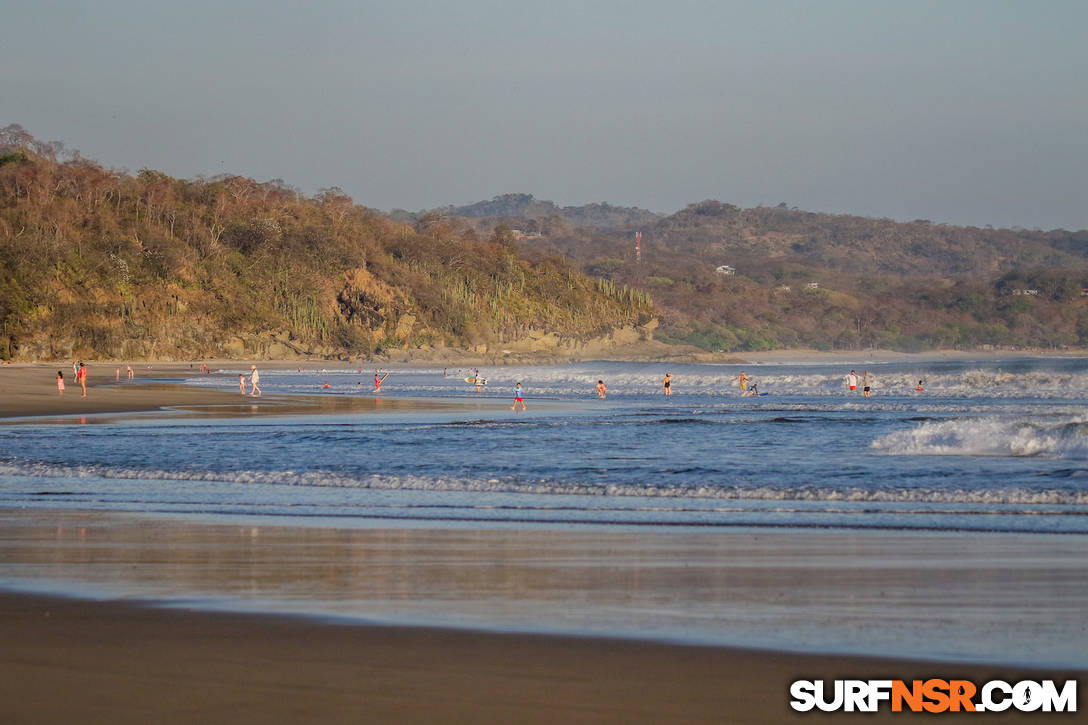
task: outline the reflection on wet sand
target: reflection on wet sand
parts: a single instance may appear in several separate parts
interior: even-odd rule
[[[849,532],[713,532],[402,529],[352,529],[210,524],[188,517],[0,510],[0,585],[53,593],[153,599],[229,609],[327,615],[393,623],[614,635],[829,652],[856,652],[983,661],[1085,666],[1088,640],[1083,627],[1083,603],[1088,595],[1088,564],[1082,537]]]

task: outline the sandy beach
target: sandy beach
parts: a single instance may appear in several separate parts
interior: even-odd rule
[[[356,413],[418,408],[422,405],[419,401],[394,400],[365,396],[278,395],[272,390],[266,390],[262,396],[242,395],[234,389],[229,392],[180,384],[181,379],[200,377],[199,364],[181,363],[154,363],[150,370],[145,363],[134,367],[135,379],[127,380],[125,367],[109,363],[89,363],[87,397],[82,397],[79,385],[74,381],[70,365],[42,363],[24,363],[0,366],[0,420],[16,421],[21,418],[53,417],[62,422],[86,422],[86,416],[101,416],[105,414],[150,412],[169,409],[186,412],[193,415],[248,416],[257,414],[318,413]],[[247,371],[247,385],[250,361],[220,361],[214,363],[217,368]],[[259,370],[295,369],[297,362],[260,361]],[[58,369],[65,373],[65,392],[58,394],[56,375]],[[306,363],[308,370],[324,363]]]
[[[1070,674],[1034,670],[805,655],[713,647],[697,647],[603,639],[496,634],[424,628],[347,626],[295,618],[155,609],[119,602],[94,602],[5,594],[0,596],[0,696],[4,703],[4,721],[15,724],[90,723],[241,723],[528,723],[772,723],[844,715],[798,714],[788,708],[788,684],[797,678],[901,678],[956,677],[974,681],[1067,678]],[[893,722],[912,715],[885,713],[853,715],[868,722]],[[1035,722],[1038,716],[1006,713],[1001,722]]]

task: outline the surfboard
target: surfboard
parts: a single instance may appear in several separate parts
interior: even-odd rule
[[[483,378],[478,379],[473,377],[467,377],[464,379],[466,383],[483,385],[487,384],[486,380],[482,379]]]

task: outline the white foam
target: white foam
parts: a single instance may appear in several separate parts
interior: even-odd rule
[[[1088,460],[1088,424],[1083,417],[1043,423],[1031,421],[994,418],[969,418],[947,421],[922,423],[912,429],[894,432],[872,442],[871,448],[888,454],[909,455],[981,456],[1024,457],[1036,456],[1059,459]]]
[[[606,379],[610,397],[659,394],[665,370],[674,372],[673,390],[679,395],[738,396],[736,377],[743,366],[589,363],[557,366],[505,366],[488,368],[484,373],[489,383],[487,390],[503,392],[520,380],[531,397],[583,397],[591,394],[598,379]],[[876,397],[864,402],[869,405],[885,396],[921,402],[945,398],[1029,399],[1034,400],[1088,397],[1088,371],[1029,370],[1015,374],[996,368],[979,368],[941,372],[904,371],[901,367],[873,370],[873,390]],[[861,392],[847,389],[845,371],[807,368],[799,366],[749,366],[747,371],[762,391],[775,395],[862,400]],[[370,392],[370,369],[361,373],[350,368],[270,370],[261,376],[276,392],[307,393],[319,392],[321,383],[328,378],[334,393]],[[440,369],[393,369],[387,385],[390,393],[419,394],[470,392],[458,376],[443,377]],[[224,375],[193,377],[190,384],[236,389],[238,371],[223,371]],[[919,379],[924,379],[924,392],[914,391]]]
[[[0,462],[0,477],[180,481],[287,486],[352,488],[356,489],[523,494],[630,498],[780,501],[955,504],[1088,506],[1088,490],[1050,488],[1046,489],[1016,488],[970,489],[913,487],[867,489],[858,487],[794,486],[748,486],[724,484],[653,485],[605,484],[541,480],[529,481],[513,478],[478,478],[446,476],[385,475],[379,474],[352,476],[329,471],[253,470],[212,471],[175,471],[90,465],[67,466],[34,462]]]

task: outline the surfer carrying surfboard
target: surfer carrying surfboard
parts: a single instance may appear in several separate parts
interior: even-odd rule
[[[388,375],[388,372],[381,374],[376,370],[374,378],[374,393],[381,393],[381,385],[384,380]]]

